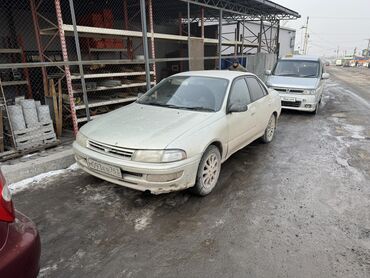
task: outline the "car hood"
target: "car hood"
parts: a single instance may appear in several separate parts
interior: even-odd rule
[[[294,88],[297,89],[316,89],[318,85],[319,81],[319,78],[301,78],[295,77],[277,76],[273,76],[273,75],[268,77],[266,84],[270,87]]]
[[[173,141],[189,130],[199,125],[203,122],[212,117],[215,113],[202,112],[174,109],[156,106],[144,105],[134,103],[127,106],[109,113],[83,126],[80,131],[90,139],[103,143],[127,148],[138,149],[164,149]]]

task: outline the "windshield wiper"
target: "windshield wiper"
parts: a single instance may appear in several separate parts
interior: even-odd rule
[[[188,107],[178,106],[177,108],[181,109],[192,110],[202,111],[211,112],[215,112],[215,110],[210,108],[204,107]]]
[[[154,102],[138,102],[139,104],[150,105],[163,107],[176,108],[178,107],[176,106],[167,104]]]
[[[304,78],[307,77],[314,77],[318,76],[315,74],[311,74],[313,75],[303,75],[299,76]]]
[[[294,74],[279,74],[275,76],[284,76],[291,77],[295,77],[298,75]]]

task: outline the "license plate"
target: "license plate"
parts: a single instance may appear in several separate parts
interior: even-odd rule
[[[292,97],[283,97],[282,99],[283,101],[294,102],[296,101],[296,99]]]
[[[90,159],[87,160],[87,165],[89,168],[99,172],[104,173],[111,176],[119,178],[122,178],[122,176],[120,168],[106,164]]]

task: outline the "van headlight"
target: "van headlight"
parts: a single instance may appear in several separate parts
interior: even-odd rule
[[[182,150],[138,150],[133,154],[132,159],[133,161],[142,162],[155,163],[159,163],[174,162],[186,159],[186,152]]]
[[[79,145],[83,147],[87,147],[87,139],[88,141],[87,137],[80,132],[78,132],[76,137],[76,141]]]
[[[316,90],[305,90],[304,89],[303,94],[310,95],[316,94]]]

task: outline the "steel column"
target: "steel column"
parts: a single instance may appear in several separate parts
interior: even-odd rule
[[[155,61],[156,57],[155,52],[155,44],[154,33],[153,14],[152,4],[152,0],[147,0],[149,1],[148,5],[149,11],[149,22],[151,37],[151,55],[153,60]],[[156,63],[154,62],[152,66],[153,68],[154,76],[153,74],[154,83],[156,83]]]
[[[280,44],[279,40],[280,36],[280,20],[277,21],[277,26],[276,41],[276,48],[275,53],[277,54],[277,58],[279,58],[280,52]]]
[[[65,73],[68,92],[70,105],[73,128],[74,135],[77,135],[78,130],[78,126],[76,113],[75,106],[74,96],[73,92],[71,75],[69,65],[66,64],[64,67],[65,69]],[[61,8],[60,4],[60,0],[55,0],[55,6],[57,19],[58,23],[58,27],[59,33],[62,52],[63,60],[64,62],[68,62],[68,56],[66,43],[64,30],[63,27],[63,22]]]
[[[258,35],[258,46],[257,53],[261,53],[262,43],[263,23],[263,18],[261,18],[260,21],[260,31]]]
[[[245,21],[243,18],[242,29],[242,33],[241,37],[242,41],[241,50],[241,55],[242,65],[245,66],[247,65],[243,65],[243,61],[244,49],[244,43],[245,27]]]
[[[40,59],[40,62],[45,62],[44,56],[43,49],[40,36],[40,29],[37,12],[37,7],[35,1],[36,0],[30,0],[30,2],[32,17],[34,26],[35,36],[37,46]],[[48,80],[47,71],[45,67],[41,67],[43,81],[44,93],[45,96],[48,95]]]
[[[218,39],[218,64],[219,70],[221,70],[222,60],[221,60],[222,42],[222,25],[223,11],[221,8],[219,11],[219,22]]]
[[[81,83],[83,95],[83,99],[85,106],[86,113],[86,117],[88,122],[90,121],[90,114],[87,95],[85,79],[84,75],[84,71],[82,63],[81,51],[80,47],[79,38],[77,30],[77,26],[76,21],[75,12],[73,0],[69,0],[70,8],[71,15],[74,33],[75,44],[78,62],[79,64],[79,68],[81,79]]]
[[[201,7],[201,37],[203,40],[205,36],[205,32],[204,19],[204,7]]]
[[[187,24],[188,40],[188,52],[189,62],[188,66],[190,71],[190,62],[191,64],[190,59],[191,59],[190,54],[190,37],[191,33],[190,16],[190,4],[188,1],[187,6]]]
[[[150,71],[149,58],[148,43],[147,30],[146,15],[146,11],[145,0],[140,0],[141,21],[143,37],[143,48],[145,63],[146,81],[147,85],[146,83],[147,90],[150,90],[151,86],[151,80]]]

